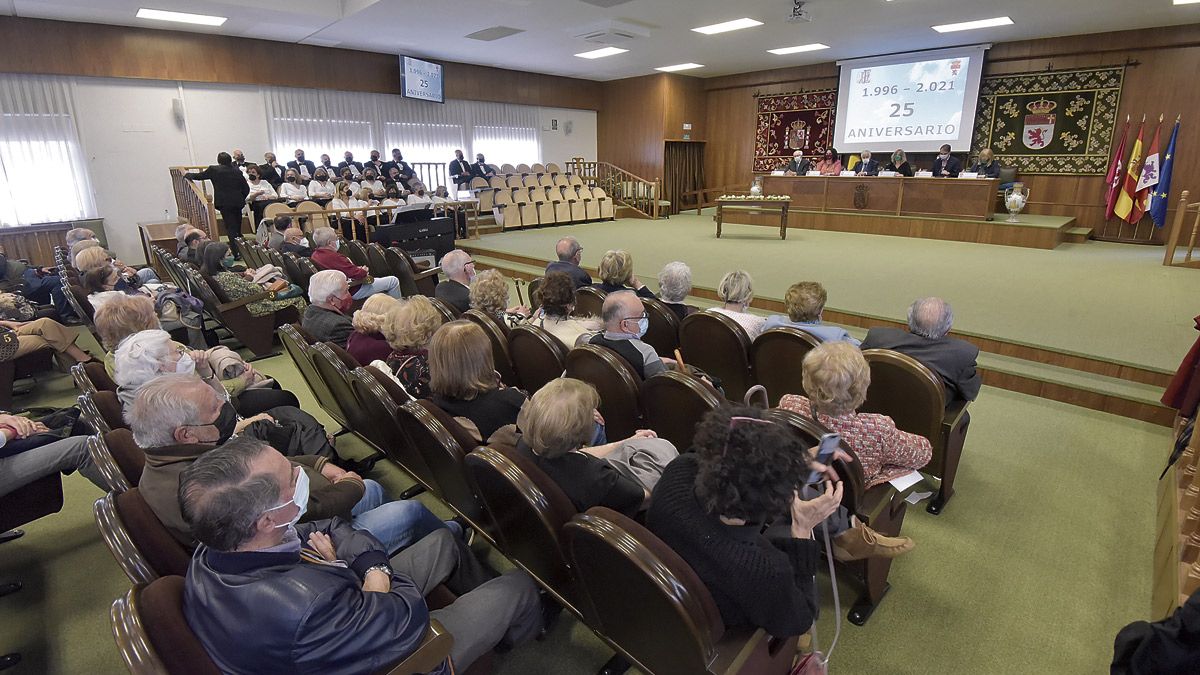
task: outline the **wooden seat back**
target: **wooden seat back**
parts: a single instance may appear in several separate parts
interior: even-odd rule
[[[755,383],[762,385],[767,391],[770,406],[775,407],[784,394],[804,394],[802,379],[802,364],[804,356],[821,342],[817,338],[798,328],[786,326],[766,330],[756,338],[750,348],[750,363]]]
[[[748,352],[750,345],[749,337],[743,328],[730,317],[714,312],[697,312],[687,317],[681,322],[679,331],[681,352],[687,364],[701,368],[707,373],[720,379],[726,398],[733,401],[741,401],[746,391],[752,384]]]
[[[642,423],[639,395],[641,379],[628,363],[620,356],[607,348],[589,344],[575,347],[568,352],[565,365],[565,376],[585,381],[595,387],[600,396],[600,411],[605,420],[606,434],[611,440],[623,439],[632,436]]]

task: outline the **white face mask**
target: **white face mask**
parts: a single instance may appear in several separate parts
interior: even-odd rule
[[[302,247],[306,248],[310,247],[310,243],[308,239],[307,238],[303,238],[297,243]]]
[[[334,245],[334,250],[336,251],[340,250],[341,242],[340,240],[335,240]]]
[[[190,354],[182,353],[176,364],[176,373],[181,374],[194,374],[196,365],[194,360]]]
[[[298,473],[294,494],[292,500],[266,510],[269,512],[283,508],[291,504],[295,504],[298,508],[297,512],[288,523],[277,525],[276,528],[293,527],[306,512],[309,495],[309,479],[307,474],[301,466]]]

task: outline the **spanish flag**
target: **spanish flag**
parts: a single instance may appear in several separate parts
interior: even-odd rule
[[[1124,182],[1114,210],[1115,215],[1128,222],[1134,205],[1134,197],[1142,166],[1141,157],[1145,116],[1144,114],[1130,157]]]

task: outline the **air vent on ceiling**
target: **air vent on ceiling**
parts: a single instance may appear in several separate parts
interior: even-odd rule
[[[644,28],[630,23],[618,20],[607,20],[594,23],[573,31],[573,37],[594,43],[608,45],[623,45],[639,39],[650,37],[650,32]]]
[[[524,32],[524,29],[520,29],[504,26],[496,26],[474,32],[465,36],[467,38],[482,41],[493,41]]]
[[[630,0],[580,0],[581,2],[603,8],[609,8],[632,1]]]

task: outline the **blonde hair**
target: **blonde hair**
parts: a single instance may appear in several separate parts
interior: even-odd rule
[[[632,256],[624,250],[609,250],[603,256],[598,267],[598,274],[603,282],[613,285],[628,285],[633,275]]]
[[[827,293],[821,284],[814,282],[799,282],[789,287],[785,293],[784,302],[789,319],[794,322],[811,322],[816,321],[820,318],[827,299]]]
[[[70,257],[73,267],[78,254],[86,249],[94,247],[100,247],[100,244],[96,241],[92,239],[86,239],[77,242],[71,246]]]
[[[523,437],[537,455],[553,458],[584,446],[591,440],[595,432],[595,422],[593,414],[601,399],[592,385],[578,379],[560,378],[551,381],[538,390],[524,407],[522,419]]]
[[[381,333],[394,350],[425,347],[442,324],[443,316],[424,295],[416,295],[402,302],[388,317],[388,321],[383,324]]]
[[[81,272],[85,272],[98,269],[108,264],[111,260],[111,256],[107,250],[99,246],[91,246],[80,251],[75,258],[75,268]]]
[[[845,341],[825,342],[814,348],[804,357],[802,364],[802,386],[816,410],[834,416],[847,414],[856,410],[865,401],[870,381],[869,367],[859,348]]]
[[[481,327],[468,320],[456,320],[445,325],[434,333],[429,346],[430,391],[452,399],[470,400],[481,394],[498,388],[491,343]]]
[[[368,297],[360,309],[353,314],[352,323],[355,330],[364,334],[377,334],[382,332],[382,327],[390,322],[389,315],[397,310],[399,306],[398,300],[384,293],[378,293]]]
[[[494,268],[478,273],[470,285],[469,296],[471,307],[492,315],[498,316],[504,313],[508,306],[509,296],[509,290],[507,280],[502,273]]]
[[[353,193],[352,197],[361,201],[369,201],[371,198],[371,193],[370,189],[366,188],[360,188],[357,193]]]
[[[729,303],[748,304],[753,296],[752,279],[749,273],[743,270],[735,270],[724,275],[720,282],[717,292],[721,300]]]
[[[155,309],[154,301],[147,295],[131,295],[119,294],[106,301],[95,310],[94,322],[103,347],[108,351],[113,351],[124,338],[138,332],[161,328]]]

